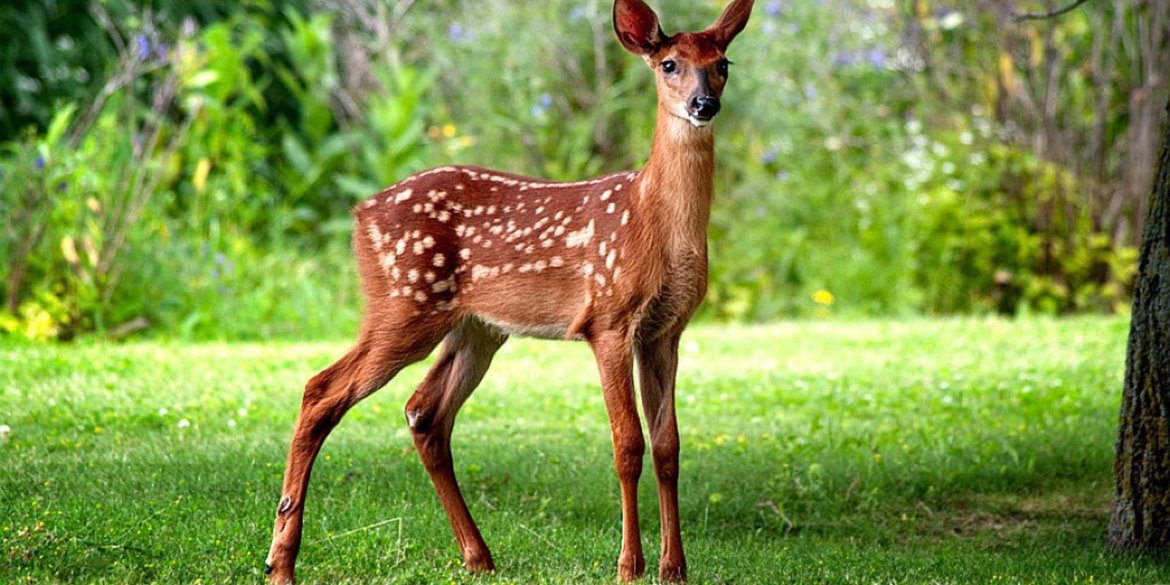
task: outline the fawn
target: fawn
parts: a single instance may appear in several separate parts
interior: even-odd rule
[[[635,357],[659,494],[662,543],[659,574],[662,581],[685,581],[686,571],[678,514],[679,439],[673,399],[680,335],[706,293],[707,279],[706,231],[713,192],[714,138],[711,122],[720,109],[720,97],[728,77],[727,45],[745,28],[754,0],[732,0],[714,24],[701,32],[665,35],[653,10],[640,0],[616,0],[613,9],[614,30],[623,48],[643,58],[656,74],[658,109],[651,155],[642,171],[612,174],[577,183],[553,182],[468,166],[441,167],[412,175],[357,206],[353,244],[368,306],[358,340],[349,353],[308,381],[294,431],[266,569],[271,583],[292,583],[301,537],[304,506],[311,467],[325,439],[349,408],[384,385],[404,367],[424,358],[442,341],[436,361],[406,405],[405,414],[417,450],[450,521],[468,570],[494,571],[493,559],[463,499],[453,469],[450,440],[456,413],[482,379],[495,353],[511,334],[588,342],[595,356],[611,426],[616,471],[620,483],[623,533],[617,573],[620,581],[638,580],[645,570],[637,510],[637,490],[645,448],[635,397],[633,370]]]

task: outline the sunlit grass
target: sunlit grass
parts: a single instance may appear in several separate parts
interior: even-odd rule
[[[1116,319],[996,320],[783,324],[759,327],[696,326],[684,337],[678,395],[682,443],[681,515],[693,583],[1151,583],[1170,580],[1170,567],[1155,561],[1111,556],[1104,545],[1127,323]],[[195,345],[151,343],[122,346],[6,347],[0,355],[0,424],[10,428],[0,447],[0,583],[260,582],[288,440],[304,381],[346,350],[340,343]],[[351,412],[330,439],[314,471],[299,573],[305,583],[612,583],[621,524],[607,425],[592,359],[584,345],[511,340],[459,418],[455,440],[456,471],[500,568],[494,577],[464,574],[451,531],[409,439],[400,408],[423,372],[416,366]],[[651,576],[657,561],[657,504],[647,457],[640,510]]]

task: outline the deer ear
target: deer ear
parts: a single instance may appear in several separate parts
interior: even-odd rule
[[[724,10],[715,23],[708,27],[707,31],[721,50],[725,50],[732,40],[746,27],[755,0],[733,0]]]
[[[624,48],[632,53],[643,56],[647,56],[659,48],[666,38],[659,24],[658,18],[654,11],[641,0],[616,0],[613,9],[613,22],[616,35]]]

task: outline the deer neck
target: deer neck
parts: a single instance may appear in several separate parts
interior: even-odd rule
[[[713,192],[714,150],[714,133],[711,125],[701,128],[695,127],[688,121],[671,114],[660,102],[650,158],[638,177],[640,198],[643,214],[649,220],[647,226],[654,234],[654,241],[667,243],[667,253],[701,253],[705,257],[707,228]]]

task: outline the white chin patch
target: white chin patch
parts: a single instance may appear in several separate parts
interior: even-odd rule
[[[705,127],[709,125],[714,119],[700,120],[693,117],[688,116],[687,119],[694,127],[699,128]]]

